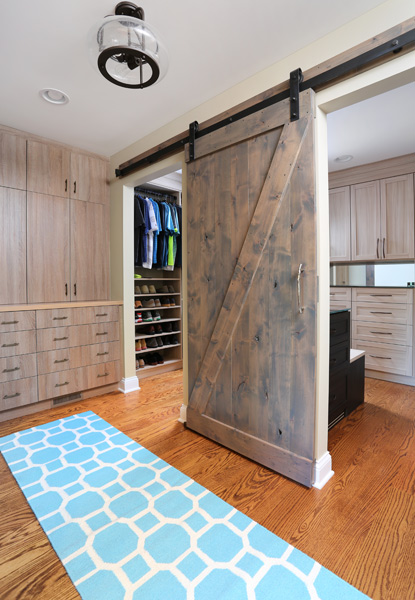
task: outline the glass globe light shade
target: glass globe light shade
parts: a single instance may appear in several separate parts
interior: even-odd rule
[[[159,81],[165,76],[168,66],[168,57],[167,52],[157,32],[143,21],[137,18],[123,15],[107,16],[90,31],[88,42],[90,50],[90,57],[94,66],[98,68],[104,77],[113,83],[122,87],[137,89],[147,87]]]

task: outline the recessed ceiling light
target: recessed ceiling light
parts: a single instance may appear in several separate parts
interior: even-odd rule
[[[44,100],[53,104],[65,104],[69,102],[69,98],[67,94],[59,90],[51,88],[47,88],[40,91],[40,95]]]
[[[348,162],[353,159],[353,156],[351,155],[342,155],[335,158],[335,162],[344,163],[344,162]]]

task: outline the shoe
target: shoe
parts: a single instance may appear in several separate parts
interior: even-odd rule
[[[153,317],[151,313],[152,312],[147,311],[143,313],[143,322],[149,322],[153,321]]]
[[[147,328],[147,334],[150,335],[154,335],[156,332],[156,330],[154,326],[152,325]]]
[[[150,285],[148,286],[149,292],[150,293],[155,294],[156,292],[155,286],[154,285]]]
[[[138,352],[141,350],[141,344],[140,340],[136,340],[135,345],[135,351]]]
[[[143,358],[140,358],[138,362],[139,364],[139,368],[143,368],[145,366],[145,362],[144,362]]]
[[[160,293],[166,294],[169,293],[168,287],[165,285],[157,289],[157,292]]]
[[[175,290],[173,286],[171,285],[167,286],[168,288],[168,292],[171,293],[175,293]]]
[[[164,364],[164,360],[162,356],[158,353],[155,353],[154,355],[154,359],[157,360],[157,364]]]
[[[142,285],[141,288],[141,293],[144,294],[149,294],[149,289],[147,285]]]
[[[142,293],[141,290],[140,286],[136,285],[135,288],[135,294],[140,294]]]
[[[179,343],[179,342],[176,336],[171,336],[170,344],[174,344],[178,345]]]
[[[169,298],[165,297],[163,297],[161,301],[162,308],[163,307],[170,307],[170,302]]]
[[[156,358],[155,354],[150,354],[148,357],[148,364],[152,366],[154,366],[158,364],[157,358]],[[160,364],[162,364],[161,362]]]
[[[162,324],[157,324],[155,327],[155,332],[159,334],[159,333],[163,333],[163,329],[161,325]]]
[[[155,307],[155,304],[154,299],[150,298],[152,299],[143,299],[143,307],[146,308],[151,308]]]
[[[179,321],[175,321],[171,324],[172,328],[172,332],[173,331],[177,332],[181,330],[180,329]]]
[[[162,341],[163,339],[164,345],[169,346],[167,345],[171,345],[170,336],[163,336]]]
[[[135,307],[136,309],[141,308],[142,308],[142,304],[140,300],[136,300],[135,303]]]
[[[155,338],[151,338],[147,340],[149,341],[148,342],[147,347],[150,348],[157,348],[158,346],[157,339]]]
[[[139,364],[139,360],[137,358],[136,363],[136,369],[137,371],[140,367]]]
[[[138,274],[135,273],[134,275],[134,279],[140,279],[142,276]]]
[[[157,298],[153,301],[155,302],[155,307],[161,307],[161,303],[159,298]]]
[[[145,339],[141,339],[141,350],[146,350],[147,348],[146,341]]]
[[[166,333],[168,333],[172,331],[172,323],[170,322],[168,322],[163,324],[163,331]]]
[[[157,310],[154,314],[153,318],[155,319],[153,320],[161,320],[161,317],[159,312]]]
[[[174,298],[170,298],[170,306],[176,306],[176,304]]]
[[[140,312],[136,312],[135,315],[135,323],[141,323],[142,321],[142,313]]]
[[[161,337],[157,337],[156,340],[159,347],[162,347],[164,344]]]

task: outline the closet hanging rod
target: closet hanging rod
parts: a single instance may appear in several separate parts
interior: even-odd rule
[[[412,28],[391,38],[383,43],[379,43],[379,39],[382,39],[383,35],[378,36],[369,41],[379,44],[331,68],[326,68],[332,61],[327,61],[308,71],[314,72],[319,71],[317,75],[307,78],[307,72],[304,73],[304,78],[300,86],[300,91],[311,89],[318,91],[333,84],[343,77],[353,76],[376,61],[387,60],[402,51],[412,49],[415,43],[415,29]],[[121,165],[115,171],[116,177],[123,177],[130,173],[159,160],[178,151],[183,151],[184,147],[189,141],[189,132],[185,131],[161,144],[152,151],[148,151]],[[265,108],[282,100],[290,97],[289,83],[285,86],[275,86],[280,89],[286,87],[278,93],[264,99],[209,126],[200,125],[196,137],[202,137],[227,125]],[[395,33],[396,27],[383,33]],[[345,57],[350,54],[350,50],[343,53]]]
[[[151,190],[137,186],[138,187],[133,188],[139,192],[139,193],[144,194],[149,197],[156,196],[166,199],[168,199],[176,203],[178,199],[174,196],[168,193],[164,192],[158,192],[154,190]]]

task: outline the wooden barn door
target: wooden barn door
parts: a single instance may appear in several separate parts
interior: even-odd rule
[[[194,161],[188,163],[188,267],[189,399],[187,417],[188,427],[258,462],[307,486],[311,486],[315,419],[316,315],[317,292],[313,112],[313,91],[301,93],[300,119],[292,123],[289,119],[289,100],[283,101],[196,140]]]

